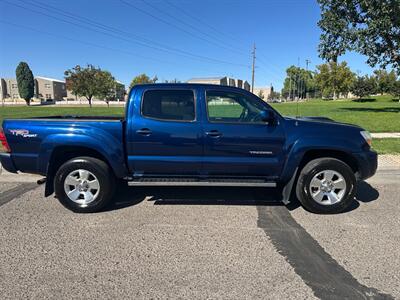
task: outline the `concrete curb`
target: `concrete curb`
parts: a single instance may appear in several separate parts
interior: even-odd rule
[[[378,138],[376,139],[383,138],[400,138],[400,133],[396,132],[392,132],[394,133],[371,133],[372,137],[373,138]]]

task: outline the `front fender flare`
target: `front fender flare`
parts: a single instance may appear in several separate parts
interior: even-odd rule
[[[330,137],[325,139],[321,139],[320,137],[310,137],[308,138],[302,138],[295,141],[289,149],[283,169],[281,177],[281,182],[286,183],[292,178],[299,166],[305,155],[308,151],[314,150],[321,151],[321,155],[324,151],[336,151],[344,153],[350,155],[354,150],[358,148],[358,144],[347,139],[334,138]]]

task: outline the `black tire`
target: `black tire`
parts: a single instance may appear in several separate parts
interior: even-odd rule
[[[115,177],[109,166],[103,161],[96,158],[88,157],[78,157],[70,160],[63,164],[57,171],[54,182],[55,192],[56,196],[65,207],[77,213],[91,213],[101,211],[111,200],[114,194],[115,182]],[[96,195],[91,203],[76,203],[85,200],[83,195],[80,194],[78,199],[75,201],[71,200],[67,194],[64,187],[64,183],[66,179],[72,172],[73,175],[75,171],[79,173],[78,170],[85,170],[91,173],[87,181],[94,178],[97,180],[99,188],[98,191],[89,189],[91,193],[95,191]],[[66,188],[74,189],[73,186]]]
[[[330,214],[342,212],[348,208],[354,200],[354,196],[356,192],[356,178],[351,168],[341,160],[330,158],[320,158],[308,162],[301,171],[299,175],[296,187],[296,195],[303,207],[309,211],[316,213]],[[315,175],[326,170],[331,170],[337,172],[343,177],[346,184],[346,188],[342,188],[344,192],[341,200],[334,204],[321,204],[312,197],[310,184]]]

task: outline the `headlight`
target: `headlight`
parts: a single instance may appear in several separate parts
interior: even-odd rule
[[[368,144],[370,147],[372,143],[372,137],[369,131],[360,131],[360,133],[365,140]]]

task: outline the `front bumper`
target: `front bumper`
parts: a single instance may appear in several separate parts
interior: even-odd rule
[[[378,157],[377,152],[376,152],[372,150],[368,150],[368,151],[353,153],[353,155],[357,161],[358,168],[358,172],[356,174],[357,179],[360,180],[364,180],[373,176],[376,172],[378,163],[377,158]]]
[[[15,166],[12,158],[10,153],[0,153],[0,159],[2,167],[7,171],[13,173],[17,173],[17,170]]]

